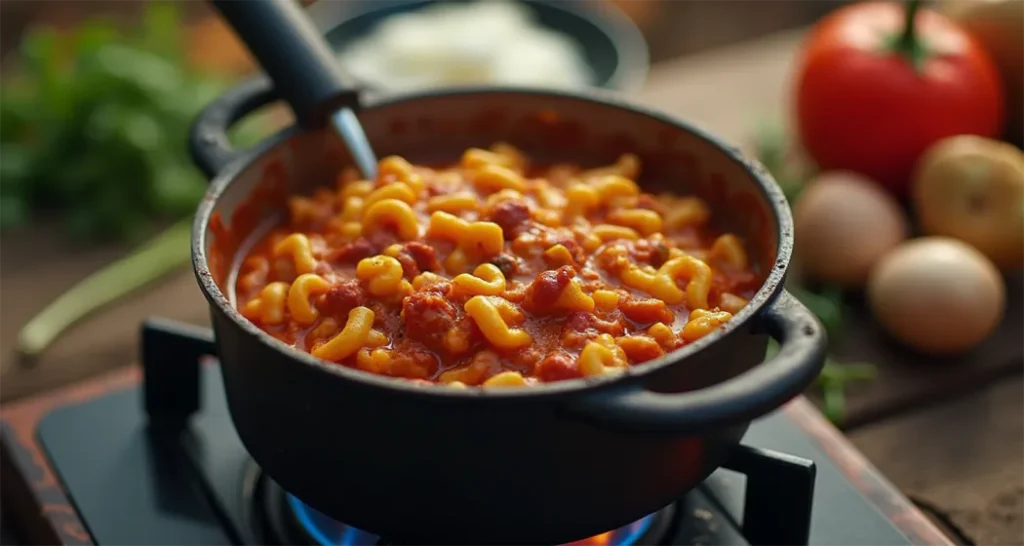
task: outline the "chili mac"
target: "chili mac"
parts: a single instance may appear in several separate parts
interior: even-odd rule
[[[499,143],[490,149],[468,149],[457,165],[436,169],[412,164],[394,155],[380,160],[377,180],[360,180],[349,170],[340,175],[336,189],[322,188],[313,195],[289,197],[287,218],[259,240],[242,260],[235,288],[241,313],[272,336],[324,360],[378,374],[455,386],[510,387],[611,373],[656,358],[705,336],[736,314],[760,285],[739,237],[711,231],[709,206],[697,197],[644,194],[635,182],[641,167],[636,156],[626,155],[610,166],[588,170],[568,165],[533,167],[517,149]]]

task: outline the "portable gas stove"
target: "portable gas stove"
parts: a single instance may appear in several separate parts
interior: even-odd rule
[[[4,503],[22,540],[48,544],[388,544],[385,539],[332,520],[283,491],[252,462],[233,428],[215,359],[210,331],[154,319],[142,327],[142,365],[4,408],[0,435]],[[755,422],[725,467],[675,503],[632,524],[573,543],[612,546],[651,544],[793,544],[844,545],[953,544],[871,466],[801,397],[774,414]]]

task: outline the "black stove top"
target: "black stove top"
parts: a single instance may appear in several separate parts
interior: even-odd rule
[[[61,406],[48,412],[35,427],[36,441],[92,544],[387,544],[385,539],[336,523],[283,491],[252,462],[233,428],[216,362],[199,356],[210,352],[209,332],[162,322],[149,322],[143,329],[144,383]],[[820,440],[800,426],[785,410],[756,421],[727,464],[696,489],[663,510],[629,526],[575,543],[612,545],[643,544],[755,544],[884,545],[911,544],[894,513],[850,482],[849,468],[840,468]],[[15,435],[6,421],[2,436],[9,453]],[[451,517],[440,508],[424,507],[438,510],[438,517]]]

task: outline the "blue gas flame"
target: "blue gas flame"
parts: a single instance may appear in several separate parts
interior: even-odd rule
[[[287,502],[301,527],[316,544],[323,546],[375,546],[380,537],[339,522],[310,507],[292,495],[286,495]],[[633,546],[650,528],[654,519],[654,514],[611,532],[611,536],[600,542],[605,546]],[[571,544],[575,546],[584,546],[590,543],[585,539]]]

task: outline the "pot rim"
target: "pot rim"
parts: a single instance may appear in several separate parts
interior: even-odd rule
[[[664,113],[628,102],[607,92],[593,89],[584,92],[522,87],[467,86],[436,89],[377,97],[367,100],[364,111],[427,98],[499,94],[543,96],[584,101],[621,109],[662,122],[689,133],[712,145],[741,167],[752,178],[771,209],[778,242],[774,263],[764,282],[745,307],[729,321],[711,333],[692,343],[656,359],[626,368],[622,373],[536,384],[527,388],[505,389],[456,389],[435,385],[422,385],[345,366],[316,358],[271,336],[240,314],[217,285],[209,268],[206,248],[210,219],[220,198],[234,180],[260,156],[300,133],[301,129],[293,124],[248,150],[216,174],[197,209],[192,229],[192,258],[194,273],[206,298],[255,341],[302,365],[365,388],[382,388],[412,396],[439,399],[500,399],[523,400],[594,391],[634,382],[664,367],[678,363],[710,346],[756,317],[782,291],[793,248],[793,218],[784,193],[764,166],[697,124],[677,119]]]

